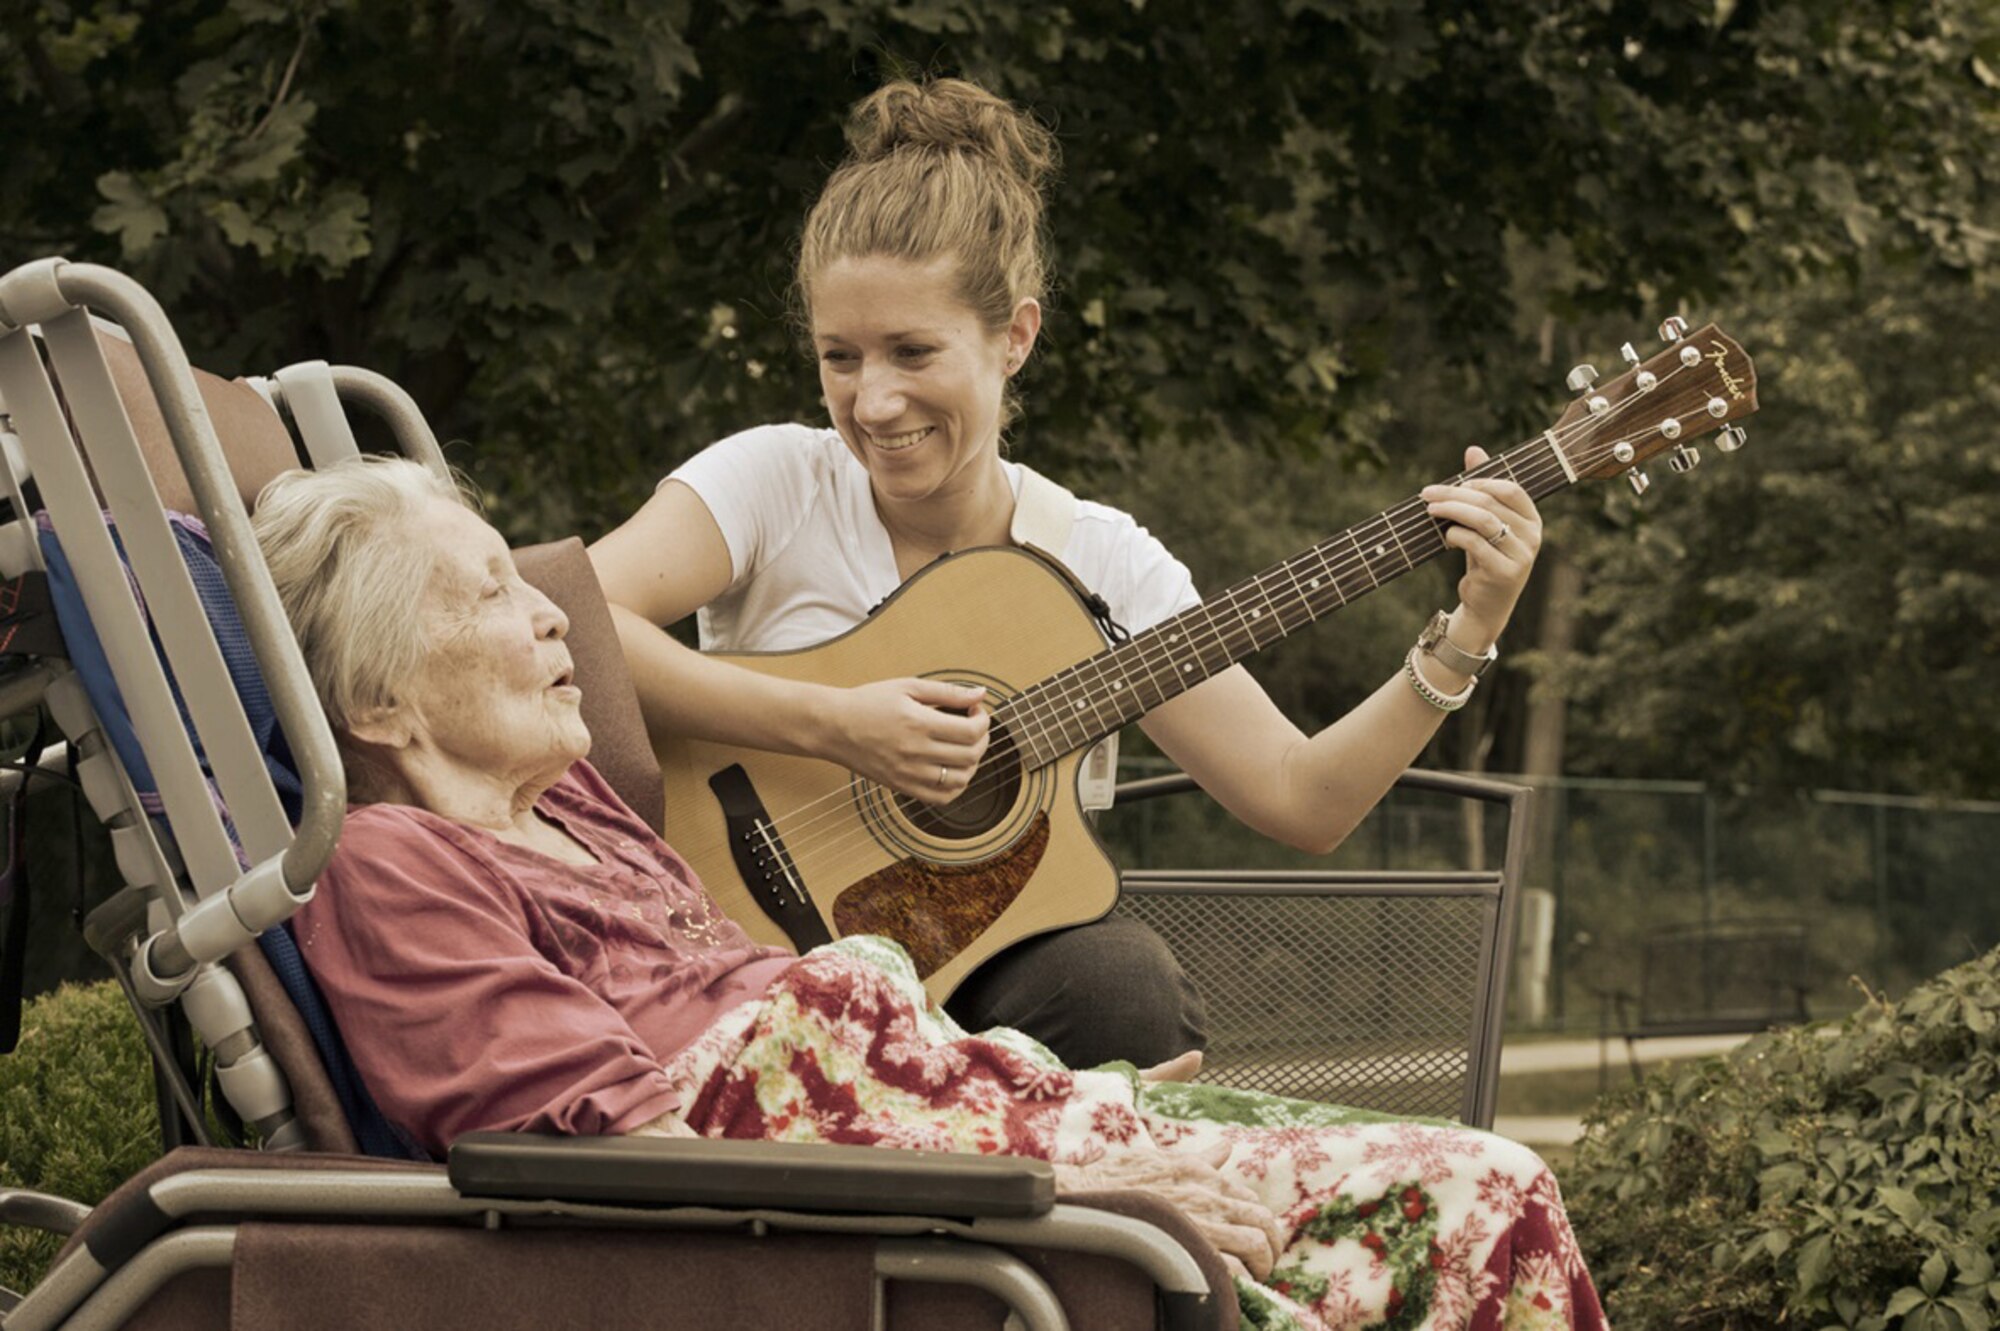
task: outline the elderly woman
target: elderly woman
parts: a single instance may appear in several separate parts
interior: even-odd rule
[[[301,948],[382,1111],[435,1153],[464,1132],[496,1129],[810,1140],[1027,1155],[1054,1163],[1060,1188],[1138,1187],[1177,1203],[1237,1268],[1244,1307],[1258,1326],[1337,1327],[1601,1326],[1601,1314],[1549,1172],[1531,1152],[1490,1134],[1163,1080],[1190,1068],[1069,1070],[1027,1037],[1001,1028],[969,1036],[926,1000],[908,959],[886,940],[850,937],[799,958],[754,944],[715,908],[684,862],[623,804],[590,766],[561,610],[519,578],[504,542],[443,479],[410,462],[360,459],[275,479],[259,499],[255,528],[345,756],[356,805],[316,895],[294,921]]]

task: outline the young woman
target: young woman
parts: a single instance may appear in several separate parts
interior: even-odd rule
[[[684,649],[660,629],[696,612],[703,648],[739,651],[808,647],[856,625],[903,581],[944,553],[1010,542],[1023,469],[1003,456],[1002,433],[1014,413],[1011,384],[1036,347],[1046,288],[1042,189],[1056,159],[1053,137],[1013,106],[963,81],[889,84],[856,106],[848,128],[851,154],[828,182],[806,221],[795,282],[831,423],[759,427],[720,441],[675,471],[636,515],[591,548],[652,729],[826,759],[915,798],[943,804],[964,791],[989,738],[977,691],[909,677],[843,690],[771,679]],[[1160,749],[1244,823],[1287,844],[1323,853],[1338,845],[1418,754],[1488,661],[1522,591],[1541,539],[1540,517],[1526,492],[1509,481],[1476,479],[1423,492],[1465,562],[1458,606],[1423,633],[1402,670],[1342,719],[1309,737],[1285,718],[1246,670],[1232,667],[1149,713],[1141,724]],[[1114,1056],[1156,1062],[1202,1044],[1200,1002],[1159,939],[1131,921],[1109,920],[1029,940],[987,961],[955,994],[949,1008],[970,1029],[1007,1025],[1033,1034],[1076,1067]],[[1126,513],[1081,501],[1061,560],[1135,632],[1199,602],[1186,568]]]

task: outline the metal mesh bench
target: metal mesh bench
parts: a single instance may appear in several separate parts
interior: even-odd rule
[[[1607,991],[1606,1017],[1615,1009],[1633,1077],[1639,1079],[1636,1043],[1648,1038],[1751,1033],[1811,1020],[1805,997],[1810,987],[1806,925],[1792,920],[1746,919],[1665,927],[1641,941],[1637,989],[1614,987]]]
[[[1478,778],[1412,770],[1399,779],[1398,789],[1429,791],[1495,805],[1507,818],[1501,867],[1493,870],[1195,870],[1127,868],[1118,911],[1150,925],[1166,939],[1206,1002],[1212,1034],[1201,1081],[1400,1114],[1451,1118],[1489,1128],[1494,1117],[1506,976],[1525,844],[1527,788]],[[1174,775],[1124,783],[1117,792],[1120,805],[1198,791],[1189,777]]]

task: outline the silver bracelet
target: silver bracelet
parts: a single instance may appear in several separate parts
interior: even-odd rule
[[[1421,648],[1413,645],[1405,659],[1403,672],[1417,695],[1427,703],[1443,712],[1454,712],[1464,707],[1472,695],[1478,683],[1477,677],[1470,678],[1463,689],[1455,694],[1443,693],[1430,684],[1423,676],[1418,665]]]

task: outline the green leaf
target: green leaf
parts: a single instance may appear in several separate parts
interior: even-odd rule
[[[1991,1318],[1983,1299],[1962,1295],[1951,1295],[1941,1301],[1954,1312],[1967,1331],[1991,1331]]]
[[[93,212],[90,222],[98,231],[118,236],[122,253],[128,260],[143,257],[169,230],[167,214],[145,191],[133,176],[123,171],[113,171],[100,176],[96,183],[99,194],[108,201]]]
[[[1932,1252],[1925,1260],[1920,1270],[1920,1285],[1926,1296],[1935,1297],[1943,1286],[1949,1268],[1944,1254],[1940,1252]]]
[[[1800,1292],[1810,1294],[1824,1283],[1832,1259],[1832,1235],[1822,1233],[1809,1238],[1800,1246],[1797,1258]]]
[[[1753,1139],[1753,1143],[1759,1152],[1767,1157],[1795,1154],[1797,1146],[1790,1134],[1776,1128],[1767,1127],[1759,1130]]]
[[[1984,1284],[1992,1278],[1995,1267],[1994,1255],[1984,1247],[1972,1244],[1960,1244],[1951,1250],[1952,1261],[1957,1270],[1956,1283],[1969,1286]]]
[[[1914,1227],[1927,1217],[1927,1210],[1915,1195],[1907,1189],[1885,1185],[1878,1189],[1877,1196],[1883,1205],[1907,1225]]]
[[[1906,1286],[1894,1292],[1883,1311],[1887,1317],[1892,1318],[1906,1315],[1913,1309],[1928,1303],[1928,1297],[1922,1289]]]

